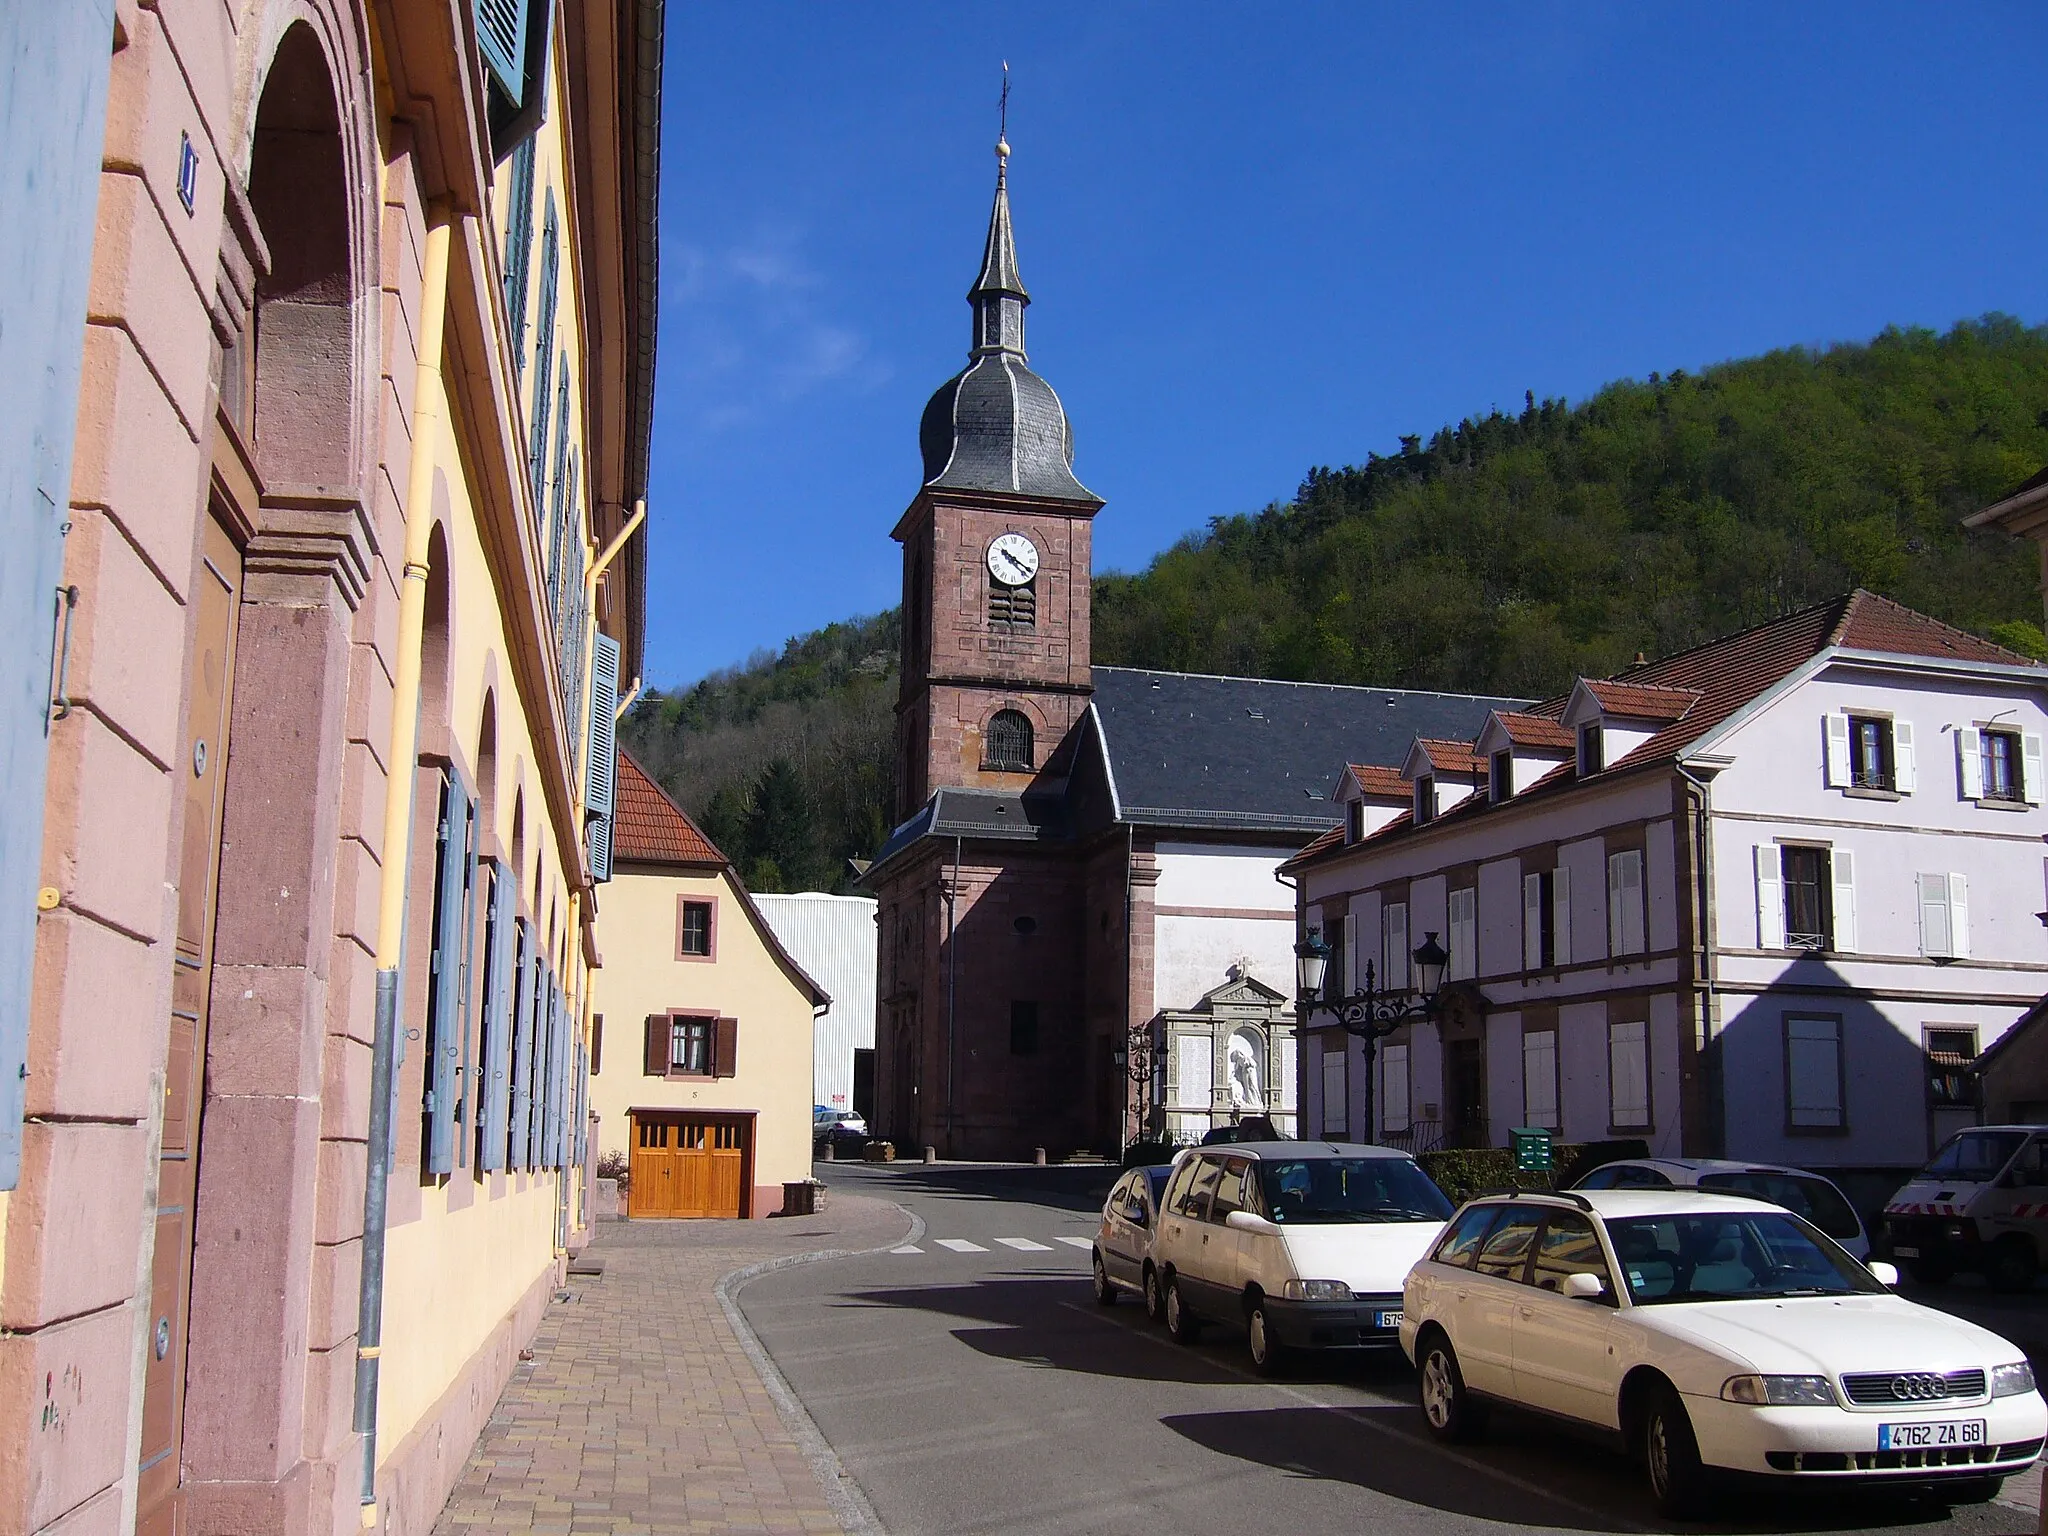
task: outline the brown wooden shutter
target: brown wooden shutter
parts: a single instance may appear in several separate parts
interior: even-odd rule
[[[598,1075],[601,1070],[604,1016],[600,1013],[593,1016],[589,1057],[589,1072],[591,1076]]]
[[[712,1072],[714,1077],[731,1077],[736,1075],[736,1056],[737,1020],[732,1018],[719,1018],[715,1021]]]
[[[670,1020],[666,1014],[647,1015],[645,1045],[644,1075],[667,1076],[670,1062]]]

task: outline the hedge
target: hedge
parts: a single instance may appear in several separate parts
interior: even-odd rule
[[[1549,1181],[1538,1175],[1523,1175],[1519,1181],[1511,1148],[1445,1149],[1421,1153],[1418,1157],[1421,1166],[1455,1204],[1478,1195],[1512,1190],[1518,1187],[1567,1188],[1593,1169],[1611,1162],[1648,1156],[1647,1142],[1632,1139],[1554,1144],[1554,1174]]]

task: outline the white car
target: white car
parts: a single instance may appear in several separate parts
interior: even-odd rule
[[[1622,1160],[1602,1165],[1575,1182],[1574,1189],[1693,1189],[1758,1198],[1788,1209],[1810,1221],[1859,1261],[1870,1257],[1870,1240],[1859,1215],[1837,1185],[1820,1175],[1797,1168],[1720,1159],[1648,1158]]]
[[[1714,1470],[1793,1480],[1873,1479],[1929,1486],[1951,1503],[1983,1502],[2041,1454],[2048,1414],[2022,1349],[1986,1329],[1891,1294],[1892,1267],[1857,1263],[1803,1218],[1762,1201],[1700,1192],[1617,1190],[1489,1197],[1466,1204],[1407,1280],[1400,1342],[1419,1370],[1421,1404],[1430,1431],[1446,1441],[1474,1436],[1494,1402],[1527,1408],[1619,1439],[1642,1458],[1657,1503],[1674,1517],[1697,1511]]]
[[[1119,1178],[1106,1198],[1090,1256],[1096,1300],[1104,1306],[1114,1305],[1123,1291],[1141,1294],[1149,1314],[1156,1322],[1163,1317],[1164,1301],[1152,1260],[1152,1248],[1159,1229],[1160,1201],[1173,1165],[1165,1164],[1131,1169]]]
[[[1453,1208],[1438,1188],[1408,1154],[1378,1146],[1291,1140],[1220,1145],[1182,1154],[1166,1187],[1152,1260],[1170,1334],[1181,1344],[1195,1341],[1205,1320],[1245,1327],[1254,1368],[1275,1373],[1293,1349],[1392,1348],[1398,1343],[1402,1279],[1435,1239]]]

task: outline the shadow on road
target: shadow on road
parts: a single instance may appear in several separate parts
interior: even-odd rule
[[[1446,1452],[1429,1440],[1412,1414],[1402,1409],[1350,1409],[1303,1407],[1168,1416],[1160,1423],[1207,1450],[1267,1466],[1297,1477],[1340,1482],[1448,1513],[1526,1527],[1542,1525],[1574,1530],[1634,1529],[1694,1533],[1815,1532],[1926,1527],[1947,1523],[1951,1511],[1937,1500],[1900,1491],[1730,1486],[1710,1521],[1674,1525],[1659,1519],[1633,1460],[1535,1421],[1501,1416],[1487,1440],[1463,1452]],[[2025,1517],[2007,1508],[1971,1512],[1970,1530],[2027,1531]]]
[[[1039,1167],[1024,1165],[927,1165],[920,1163],[871,1164],[821,1161],[813,1164],[813,1174],[828,1184],[843,1177],[849,1189],[899,1200],[927,1197],[1032,1205],[1074,1212],[1099,1213],[1110,1187],[1124,1170],[1100,1163]]]

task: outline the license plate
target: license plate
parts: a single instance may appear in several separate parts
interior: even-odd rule
[[[1914,1259],[1921,1257],[1921,1250],[1917,1247],[1901,1245],[1895,1245],[1893,1251],[1899,1257]]]
[[[1970,1420],[1880,1424],[1878,1428],[1878,1449],[1882,1451],[1984,1445],[1986,1441],[1986,1420]]]
[[[1401,1325],[1403,1318],[1403,1312],[1399,1310],[1383,1310],[1374,1312],[1374,1326],[1379,1329],[1396,1329]]]

